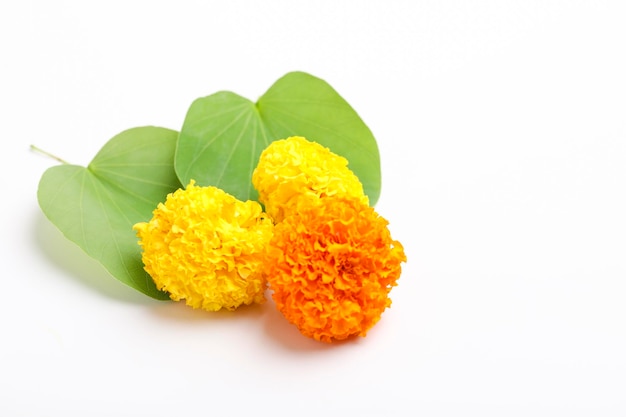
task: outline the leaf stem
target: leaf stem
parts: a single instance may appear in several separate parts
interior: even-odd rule
[[[63,164],[68,164],[70,163],[57,156],[41,149],[41,148],[31,144],[30,147],[31,150],[38,152],[51,158]]]

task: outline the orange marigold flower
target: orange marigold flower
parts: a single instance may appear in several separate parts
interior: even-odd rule
[[[376,213],[374,209],[358,200],[328,197],[320,199],[319,203],[286,218],[276,226],[270,244],[265,271],[277,309],[306,336],[325,342],[344,339],[354,335],[365,336],[367,331],[379,320],[382,313],[392,303],[388,295],[401,274],[401,263],[407,261],[402,245],[391,238],[387,221]]]
[[[317,202],[320,197],[331,196],[344,196],[358,199],[368,205],[368,199],[364,193],[362,185],[358,178],[348,167],[348,160],[332,152],[328,148],[299,136],[294,136],[286,139],[274,141],[262,152],[257,166],[253,173],[252,180],[254,186],[259,193],[259,201],[265,205],[266,212],[277,222],[281,222],[285,217]]]
[[[262,211],[260,204],[251,201],[243,202],[215,187],[200,187],[192,180],[186,188],[177,190],[155,209],[151,220],[134,226],[140,239],[139,244],[143,247],[142,257],[144,268],[153,279],[159,289],[169,292],[171,299],[177,301],[184,299],[189,306],[216,312],[222,308],[232,310],[241,305],[264,301],[264,291],[266,284],[261,269],[268,243],[272,235],[273,223]]]

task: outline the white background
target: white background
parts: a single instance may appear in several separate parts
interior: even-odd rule
[[[0,416],[20,416],[327,415],[424,416],[625,416],[626,408],[626,3],[619,1],[196,1],[106,1],[5,1],[0,7],[1,246],[2,278],[0,365]],[[275,310],[272,302],[235,313],[211,314],[169,302],[154,301],[117,282],[46,220],[35,201],[39,178],[55,161],[28,150],[31,143],[84,166],[110,137],[132,126],[155,125],[179,129],[191,100],[225,89],[256,100],[282,74],[299,69],[327,80],[359,113],[378,139],[382,158],[383,190],[377,209],[389,221],[393,236],[404,244],[408,258],[398,285],[391,293],[393,305],[366,338],[331,346],[306,339]]]

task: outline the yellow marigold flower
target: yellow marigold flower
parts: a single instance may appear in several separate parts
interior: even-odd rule
[[[260,204],[251,201],[243,202],[215,187],[200,187],[192,180],[186,188],[177,190],[155,209],[151,221],[134,225],[143,249],[142,257],[144,268],[151,276],[159,289],[169,292],[171,299],[178,301],[184,298],[188,306],[216,312],[222,308],[232,310],[241,305],[264,301],[265,282],[261,269],[267,245],[272,235],[273,223],[262,211]]]
[[[388,295],[401,273],[401,263],[407,261],[402,245],[391,238],[387,221],[376,213],[374,209],[358,200],[328,197],[320,199],[319,203],[287,218],[276,226],[270,244],[265,270],[277,309],[306,336],[325,342],[344,339],[354,335],[365,336],[367,331],[379,320],[384,310],[392,304]]]
[[[364,193],[362,185],[358,178],[348,167],[348,161],[319,144],[298,136],[294,136],[286,139],[274,141],[262,152],[257,166],[253,173],[252,180],[253,184],[259,193],[259,201],[265,205],[266,212],[277,222],[281,222],[285,217],[317,202],[320,197],[331,196],[343,196],[356,198],[368,205],[368,199]]]

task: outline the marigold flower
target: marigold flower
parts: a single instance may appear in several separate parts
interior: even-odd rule
[[[215,187],[200,187],[192,180],[184,190],[180,189],[169,195],[164,203],[160,203],[154,211],[151,221],[134,225],[143,248],[142,257],[144,268],[151,276],[159,289],[169,292],[170,298],[176,301],[185,299],[187,305],[215,312],[223,308],[232,310],[241,305],[264,301],[265,280],[262,274],[261,268],[267,246],[273,232],[273,222],[262,211],[260,204],[251,201],[243,202]]]
[[[253,173],[252,180],[253,184],[259,193],[259,201],[265,205],[266,212],[277,222],[281,222],[285,217],[317,202],[320,197],[331,196],[345,196],[358,199],[368,205],[368,199],[364,193],[362,185],[358,178],[348,167],[348,161],[319,144],[298,136],[294,136],[286,139],[274,141],[262,152],[257,166]]]
[[[407,260],[401,243],[393,240],[388,229],[388,222],[367,205],[354,199],[328,197],[320,199],[319,203],[286,218],[276,226],[270,244],[265,270],[277,309],[306,336],[325,342],[344,339],[354,335],[365,336],[367,332],[379,319],[384,310],[392,304],[388,295],[401,274],[401,263]]]

